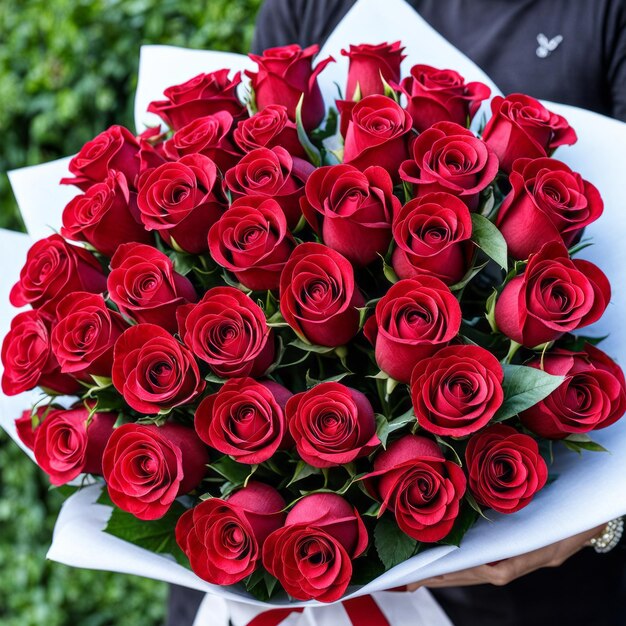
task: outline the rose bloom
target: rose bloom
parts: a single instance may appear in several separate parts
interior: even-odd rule
[[[168,409],[189,403],[204,390],[205,385],[193,354],[166,331],[156,325],[143,323],[128,328],[117,341],[114,348],[114,358],[112,372],[112,380],[115,387],[129,405],[137,411],[148,415],[157,413],[162,409]]]
[[[286,404],[286,418],[299,455],[309,465],[322,468],[344,465],[370,453],[381,443],[376,433],[376,423],[373,409],[367,397],[361,392],[335,382],[327,382],[319,384],[305,392],[296,394]]]
[[[421,360],[432,356],[439,348],[443,347],[457,335],[461,324],[461,311],[459,303],[445,283],[434,277],[425,275],[417,279],[404,279],[392,286],[376,305],[375,314],[368,319],[363,329],[366,337],[375,348],[376,361],[381,370],[397,381],[409,383],[414,366]]]
[[[209,459],[206,448],[192,429],[175,423],[167,423],[162,426],[127,423],[115,429],[105,448],[102,461],[103,472],[110,498],[116,506],[142,520],[154,520],[164,516],[178,496],[186,494],[196,488],[204,477]]]
[[[266,540],[263,549],[263,564],[270,574],[277,578],[290,596],[299,600],[315,599],[321,602],[334,602],[344,594],[352,576],[352,561],[363,553],[368,543],[367,533],[358,511],[339,495],[328,493],[310,494],[299,500],[287,516],[284,527],[273,532]]]
[[[302,97],[302,121],[305,130],[313,130],[321,123],[326,112],[322,95],[316,78],[329,63],[335,60],[331,57],[321,61],[314,68],[312,67],[313,57],[319,52],[319,46],[315,45],[302,49],[298,44],[266,49],[262,55],[249,54],[250,58],[258,65],[258,72],[244,71],[250,79],[258,111],[262,111],[269,105],[279,104],[285,106],[291,120],[295,121],[296,107]]]
[[[531,437],[518,432],[513,427],[501,424],[496,424],[473,436],[468,443],[465,456],[469,475],[469,487],[478,503],[501,513],[513,513],[528,505],[537,491],[543,488],[547,481],[548,471],[546,463],[539,453],[538,443]]]
[[[488,86],[479,82],[471,82],[466,84],[464,78],[454,70],[446,69],[439,69],[426,65],[417,64],[412,67],[409,75],[402,82],[402,90],[408,99],[407,110],[412,118],[414,128],[420,133],[426,130],[438,122],[445,121],[453,122],[462,126],[468,126],[479,108],[481,103],[489,97],[491,92]]]
[[[83,406],[73,409],[51,410],[35,430],[34,451],[36,462],[49,476],[51,483],[56,486],[62,485],[72,480],[82,473],[102,475],[102,457],[105,446],[113,431],[114,424],[118,416],[114,414],[97,412],[90,416],[90,412]]]
[[[111,272],[108,277],[107,284],[110,299],[116,304],[122,314],[138,322],[156,324],[171,332],[176,329],[176,311],[179,306],[197,301],[197,295],[193,286],[189,279],[174,271],[174,266],[169,257],[152,246],[144,245],[125,244],[119,247],[111,261]]]
[[[602,316],[610,300],[611,290],[609,281],[600,269],[590,262],[580,259],[570,260],[566,247],[559,243],[550,243],[543,246],[539,252],[530,256],[524,273],[514,278],[507,284],[496,302],[495,319],[500,331],[518,343],[530,348],[558,339],[562,335],[595,322]]]
[[[568,247],[576,241],[585,227],[599,218],[603,211],[603,202],[597,189],[563,163],[552,158],[520,159],[516,160],[509,178],[512,189],[504,200],[498,214],[496,224],[506,239],[509,254],[516,259],[525,259],[549,242],[562,242]]]
[[[449,285],[456,283],[464,276],[470,263],[474,247],[470,240],[472,233],[472,224],[470,212],[466,204],[458,198],[449,193],[428,193],[412,200],[395,212],[392,230],[394,240],[397,246],[393,251],[392,264],[395,272],[401,278],[413,278],[418,279],[421,274],[428,274],[436,277]]]
[[[412,145],[412,158],[403,162],[400,168],[400,177],[405,181],[413,184],[415,193],[418,196],[431,192],[447,192],[460,197],[472,210],[477,209],[480,192],[493,182],[498,172],[498,159],[489,146],[479,139],[469,130],[451,122],[439,122],[419,135]]]
[[[183,514],[176,525],[176,541],[189,559],[192,570],[202,579],[217,585],[232,585],[242,580],[255,571],[261,559],[263,545],[268,535],[282,526],[286,515],[282,511],[286,505],[285,501],[273,487],[252,480],[244,487],[226,499],[216,498],[205,500]]]
[[[483,132],[483,139],[498,156],[500,168],[506,172],[510,172],[516,159],[524,157],[533,159],[547,156],[560,145],[573,145],[578,140],[575,131],[562,116],[552,113],[535,99],[523,94],[510,94],[505,98],[496,95],[491,102],[492,117],[487,123]]]
[[[230,80],[228,68],[213,72],[200,74],[181,84],[169,87],[164,92],[165,100],[151,102],[148,107],[148,111],[159,116],[174,130],[182,128],[194,120],[222,111],[229,112],[235,119],[246,115],[245,107],[241,103],[237,95],[237,88],[241,81],[241,75],[238,71]]]
[[[234,201],[231,206],[211,228],[209,232],[208,243],[211,255],[216,262],[234,274],[238,281],[249,289],[257,291],[277,290],[281,273],[295,245],[292,235],[288,230],[285,216],[279,204],[273,199],[263,196],[243,196]]]
[[[28,409],[22,412],[22,415],[14,420],[16,432],[21,442],[31,451],[34,449],[36,429],[47,411],[53,407],[45,406],[41,406],[34,409]],[[35,427],[33,424],[35,421]]]
[[[314,344],[333,347],[344,345],[357,334],[359,327],[359,314],[357,307],[362,306],[364,301],[355,284],[353,268],[347,259],[337,252],[318,243],[309,242],[298,245],[292,254],[282,273],[280,281],[280,310],[285,320],[297,334]]]
[[[197,433],[206,444],[222,453],[230,456],[238,462],[252,465],[261,463],[269,459],[282,444],[286,431],[284,410],[287,400],[293,395],[286,388],[272,381],[258,382],[250,378],[229,379],[217,392],[204,398],[196,410],[194,425]]]
[[[252,299],[236,288],[230,287],[215,287],[208,290],[198,305],[188,305],[178,308],[177,315],[180,335],[183,341],[197,357],[207,363],[218,376],[227,377],[260,377],[273,362],[275,351],[274,334],[267,324],[264,312]]]
[[[564,382],[546,398],[519,415],[524,426],[541,437],[551,439],[562,439],[571,434],[585,433],[607,427],[622,417],[626,411],[626,384],[622,369],[606,354],[588,343],[582,352],[573,352],[559,349],[548,352],[541,358],[533,359],[528,365],[545,371],[550,374],[566,377]]]
[[[363,266],[369,264],[387,251],[391,238],[391,217],[400,210],[401,203],[393,193],[393,182],[385,169],[377,166],[367,167],[363,173],[352,165],[335,165],[317,168],[308,179],[305,188],[306,194],[301,201],[302,212],[309,223],[322,238],[325,244],[343,255],[353,264]]]
[[[400,529],[409,536],[421,542],[430,543],[439,541],[449,534],[459,513],[460,503],[466,490],[466,478],[461,468],[451,461],[447,461],[436,443],[430,439],[414,435],[406,435],[389,445],[387,449],[376,456],[373,472],[364,477],[368,491],[382,503],[380,516],[387,510],[393,513]]]
[[[401,76],[401,63],[407,56],[402,54],[404,50],[400,41],[391,43],[386,42],[376,45],[367,44],[355,45],[350,45],[348,50],[342,49],[341,54],[349,58],[349,66],[346,93],[346,99],[354,99],[356,94],[360,94],[360,98],[376,94],[384,94],[383,78],[387,84],[399,83]]]
[[[502,366],[495,356],[482,347],[471,345],[452,345],[438,351],[433,357],[419,361],[413,370],[411,378],[411,395],[416,417],[420,427],[434,434],[441,436],[461,437],[479,430],[488,424],[502,404],[504,399],[502,385],[504,377]]]

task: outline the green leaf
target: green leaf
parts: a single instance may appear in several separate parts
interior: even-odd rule
[[[307,352],[312,352],[318,354],[327,354],[332,353],[335,349],[334,347],[322,346],[311,344],[304,341],[300,339],[296,339],[287,344]]]
[[[239,463],[235,461],[229,456],[222,456],[212,463],[209,464],[209,467],[234,485],[237,486],[243,485],[246,481],[251,473],[251,466]]]
[[[471,214],[473,228],[472,239],[484,253],[496,262],[502,269],[506,271],[508,266],[507,255],[507,245],[503,236],[496,226],[485,217],[476,213]]]
[[[449,545],[460,546],[462,539],[467,532],[475,523],[478,518],[478,513],[470,506],[463,506],[458,516],[450,533],[443,539],[441,543]]]
[[[300,460],[297,464],[292,478],[286,486],[287,488],[293,484],[310,476],[313,475],[321,474],[320,468],[316,468],[308,464],[304,461]]]
[[[310,140],[304,128],[302,120],[302,110],[304,98],[304,94],[302,94],[300,98],[295,112],[298,138],[301,144],[308,156],[312,164],[316,167],[320,167],[322,160],[321,154],[315,145]]]
[[[325,379],[321,380],[316,379],[310,376],[309,371],[306,371],[305,379],[307,390],[319,384],[326,382],[339,382],[348,376],[352,375],[352,372],[345,372],[329,377]]]
[[[460,291],[464,289],[471,280],[481,272],[488,264],[488,262],[484,262],[484,263],[471,267],[466,273],[460,281],[450,286],[450,291]]]
[[[491,329],[494,333],[498,332],[497,324],[495,318],[495,308],[498,292],[494,289],[490,296],[486,299],[486,307],[485,316],[488,322]]]
[[[377,434],[384,448],[386,448],[388,436],[392,433],[397,431],[407,426],[416,422],[416,419],[412,408],[403,414],[391,420],[387,420],[385,416],[380,414],[376,414]]]
[[[244,580],[244,585],[247,591],[260,601],[267,602],[271,599],[280,588],[278,584],[278,580],[270,574],[262,567],[258,567],[249,577]]]
[[[562,440],[565,446],[569,449],[580,454],[583,450],[595,452],[608,452],[608,450],[601,445],[595,442],[586,434],[572,434]]]
[[[400,529],[395,521],[392,517],[387,516],[379,519],[374,530],[374,541],[377,553],[381,560],[387,570],[407,560],[414,555],[418,547],[418,542],[407,535]]]
[[[389,422],[385,416],[379,413],[375,414],[376,426],[376,433],[383,447],[386,448],[388,435],[389,435]]]

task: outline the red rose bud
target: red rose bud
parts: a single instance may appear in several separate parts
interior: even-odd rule
[[[404,279],[393,285],[377,304],[374,316],[369,318],[364,327],[365,336],[375,348],[375,358],[380,369],[397,381],[409,383],[414,366],[421,360],[432,356],[439,348],[443,347],[457,335],[461,325],[461,311],[459,303],[447,286],[437,278],[425,275],[417,279]]]
[[[1,355],[3,367],[1,384],[3,393],[12,396],[40,386],[60,394],[71,394],[77,391],[80,387],[76,380],[69,376],[61,373],[58,362],[51,349],[50,336],[50,322],[36,310],[30,310],[18,314],[12,321],[10,329],[3,341]]]
[[[187,494],[199,485],[204,476],[209,459],[206,448],[192,429],[171,422],[162,426],[127,423],[115,429],[106,446],[102,461],[103,472],[110,498],[116,506],[142,520],[155,520],[165,515],[177,496]]]
[[[334,382],[319,383],[308,391],[294,395],[287,403],[286,415],[291,435],[295,441],[297,452],[304,461],[310,465],[321,468],[344,465],[370,453],[380,444],[376,431],[376,423],[373,409],[367,397],[359,391]]]
[[[439,122],[419,135],[412,145],[412,159],[404,161],[400,168],[400,177],[405,181],[414,184],[416,196],[420,196],[430,192],[447,192],[460,197],[472,211],[477,208],[480,192],[493,182],[498,172],[498,159],[489,146],[479,139],[469,130],[451,122]]]
[[[585,433],[607,427],[622,417],[626,411],[626,384],[622,370],[612,359],[598,349],[587,343],[583,352],[572,352],[564,350],[554,350],[528,363],[528,365],[545,371],[550,374],[566,377],[565,381],[547,397],[519,415],[524,426],[541,437],[552,439],[562,439],[571,434]]]
[[[284,318],[294,331],[313,344],[334,347],[344,345],[357,334],[359,327],[359,314],[357,307],[362,306],[364,301],[355,284],[353,268],[348,260],[337,252],[320,244],[311,242],[297,245],[282,273],[280,283],[280,309]]]
[[[115,344],[112,377],[113,385],[135,411],[149,415],[158,413],[161,409],[168,409],[189,403],[204,390],[205,383],[201,376],[194,355],[166,331],[156,325],[143,323],[131,327],[124,332]]]
[[[400,65],[407,56],[402,54],[404,48],[399,40],[390,44],[386,42],[376,45],[365,44],[349,46],[349,50],[341,50],[341,54],[349,58],[349,66],[347,84],[345,97],[349,100],[354,99],[355,94],[360,94],[361,98],[376,94],[384,94],[383,78],[387,84],[400,82],[401,73]]]
[[[343,109],[342,114],[350,117],[347,127],[344,148],[344,163],[350,164],[361,170],[373,165],[379,166],[387,170],[392,177],[396,179],[399,166],[408,156],[408,141],[412,123],[410,115],[398,104],[390,98],[382,95],[373,95],[362,99],[349,110]]]
[[[218,173],[215,163],[209,158],[200,154],[189,154],[174,162],[167,162],[155,169],[145,173],[140,180],[137,201],[142,222],[148,230],[156,230],[168,245],[180,248],[187,252],[197,254],[207,252],[207,237],[209,229],[219,218],[227,207],[218,184]]]
[[[261,377],[273,362],[275,351],[273,331],[268,327],[264,312],[252,299],[236,288],[230,287],[216,287],[208,290],[198,305],[188,305],[178,309],[177,314],[180,335],[183,341],[197,357],[206,362],[219,377]]]
[[[176,328],[176,311],[179,306],[197,301],[197,294],[189,279],[174,271],[174,265],[169,257],[155,248],[147,245],[126,244],[119,247],[111,261],[111,270],[107,282],[107,288],[111,299],[118,307],[122,314],[141,323],[152,323],[160,326],[173,333]]]
[[[253,481],[227,499],[213,498],[202,502],[182,515],[176,526],[176,540],[189,559],[193,571],[202,579],[217,585],[231,585],[240,581],[255,571],[261,559],[263,545],[268,535],[282,526],[286,515],[282,511],[287,504],[273,487]]]
[[[567,333],[595,322],[602,316],[610,300],[611,292],[609,281],[600,269],[590,262],[578,259],[572,260],[563,244],[550,243],[543,246],[539,252],[530,256],[525,272],[511,280],[505,287],[496,303],[495,318],[500,331],[521,345],[531,348],[556,339]]]
[[[167,88],[164,92],[165,100],[151,102],[148,107],[148,111],[159,116],[174,130],[180,129],[197,119],[220,112],[228,112],[235,118],[243,117],[246,113],[245,107],[241,103],[237,95],[237,88],[241,81],[241,76],[238,71],[231,80],[228,76],[230,70],[223,69],[217,71],[198,75],[184,83]]]
[[[449,534],[459,513],[460,502],[466,490],[466,478],[461,468],[451,461],[447,461],[436,443],[430,439],[414,435],[407,435],[392,443],[374,459],[374,471],[364,478],[369,491],[382,503],[380,515],[388,509],[393,513],[400,529],[409,536],[421,542],[430,543],[439,541]]]
[[[483,139],[497,155],[500,163],[500,168],[506,172],[511,172],[515,160],[522,157],[534,159],[547,156],[560,145],[573,145],[578,140],[575,131],[562,116],[552,113],[535,99],[523,94],[511,94],[504,98],[496,95],[491,102],[492,117],[487,123],[483,132]]]
[[[60,184],[72,184],[85,191],[95,184],[103,182],[107,179],[111,170],[119,171],[125,176],[128,186],[133,189],[135,188],[135,180],[139,172],[139,144],[135,136],[125,127],[114,125],[84,145],[76,156],[71,159],[68,168],[75,178],[63,178]]]
[[[603,211],[603,202],[597,189],[563,163],[554,159],[546,158],[529,159],[521,158],[516,161],[509,178],[512,188],[502,203],[496,223],[506,240],[509,254],[516,259],[525,259],[549,242],[562,242],[568,247],[574,243],[585,227],[599,218]]]
[[[36,462],[48,474],[53,485],[62,485],[72,480],[82,473],[102,475],[102,458],[105,447],[112,434],[117,415],[110,413],[95,413],[90,417],[89,412],[85,407],[49,411],[35,432],[34,450]]]
[[[117,339],[128,326],[120,314],[108,309],[102,296],[82,292],[67,295],[57,306],[58,323],[54,326],[51,336],[51,346],[62,372],[87,377],[91,375],[110,377],[113,363],[113,347]]]
[[[261,148],[253,150],[246,154],[236,166],[226,172],[225,177],[225,184],[232,193],[234,199],[243,196],[260,196],[274,199],[281,207],[285,215],[289,228],[294,228],[299,222],[301,215],[299,202],[304,193],[304,185],[308,177],[315,169],[310,163],[298,158],[294,158],[282,147],[278,146],[271,149]]]
[[[295,245],[293,238],[288,230],[285,216],[279,204],[273,199],[263,196],[244,196],[237,199],[209,231],[208,244],[211,255],[216,262],[234,274],[238,281],[249,289],[257,291],[266,290],[278,290],[280,275]]]
[[[259,111],[264,110],[267,106],[276,104],[285,106],[291,120],[295,121],[296,108],[303,95],[302,118],[304,129],[309,130],[316,128],[323,120],[325,113],[324,101],[316,78],[329,63],[335,60],[331,57],[317,63],[316,67],[312,68],[313,57],[319,52],[319,45],[314,45],[304,49],[294,44],[286,46],[267,49],[262,56],[250,54],[250,58],[258,65],[258,73],[246,71],[246,75],[251,79],[251,85],[255,98],[255,102]]]
[[[322,236],[324,243],[344,256],[352,263],[362,266],[369,264],[387,251],[391,237],[390,225],[393,216],[401,207],[400,201],[393,195],[393,183],[387,171],[377,166],[368,167],[363,173],[351,165],[337,165],[318,168],[310,176],[305,186],[306,194],[301,201],[302,212],[315,231]]]
[[[314,599],[324,603],[338,600],[344,593],[352,576],[352,561],[364,551],[368,543],[367,533],[358,511],[339,495],[328,493],[306,495],[296,504],[287,516],[284,527],[272,533],[267,539],[263,548],[263,564],[268,571],[279,580],[289,595],[300,600]]]
[[[456,283],[464,276],[469,265],[474,248],[470,240],[472,233],[472,224],[470,212],[466,204],[458,198],[448,193],[428,193],[410,201],[394,213],[393,228],[393,237],[397,245],[392,255],[392,264],[395,272],[401,278],[418,278],[423,274],[429,274],[438,278],[449,285]]]
[[[261,463],[269,459],[281,445],[286,431],[284,411],[285,404],[292,394],[284,387],[271,381],[257,382],[250,378],[228,380],[218,392],[207,397],[200,403],[195,414],[195,429],[202,440],[211,447],[230,456],[238,462],[252,465]]]
[[[469,487],[477,502],[500,513],[512,513],[521,509],[530,503],[536,492],[543,488],[547,481],[548,471],[546,463],[539,453],[538,443],[531,437],[518,432],[513,427],[497,424],[473,436],[469,441],[466,451],[466,460],[469,477]]]
[[[427,431],[440,436],[462,437],[479,430],[488,424],[502,404],[504,397],[502,386],[504,376],[501,364],[489,351],[478,346],[468,345],[452,345],[438,351],[433,357],[419,361],[413,370],[411,380],[411,396],[418,424]]]
[[[91,253],[82,248],[68,244],[60,235],[55,234],[34,243],[28,251],[26,261],[20,273],[20,279],[13,287],[10,293],[10,303],[17,307],[29,305],[47,315],[54,318],[57,304],[65,295],[78,291],[86,291],[92,293],[103,293],[106,288],[106,279],[100,264]]]
[[[489,98],[491,91],[487,85],[479,82],[471,82],[466,84],[464,78],[454,70],[446,69],[439,69],[426,65],[417,65],[411,68],[410,75],[402,81],[402,89],[408,100],[406,108],[413,120],[413,125],[416,130],[421,133],[436,123],[443,121],[453,122],[462,126],[467,126],[479,109],[481,102]]]

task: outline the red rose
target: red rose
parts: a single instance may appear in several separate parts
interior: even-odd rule
[[[208,231],[224,212],[226,205],[219,188],[217,168],[214,162],[209,158],[200,154],[190,154],[174,162],[168,162],[143,175],[140,181],[137,201],[142,221],[148,230],[157,230],[167,244],[195,254],[206,252]]]
[[[33,308],[40,309],[46,315],[54,317],[57,303],[66,295],[78,291],[86,291],[92,293],[103,293],[106,288],[106,279],[100,264],[91,253],[82,248],[68,244],[61,236],[55,234],[34,243],[28,251],[26,261],[20,273],[20,279],[13,287],[10,293],[10,300],[13,306],[20,307],[30,304]]]
[[[402,162],[400,169],[400,178],[415,185],[415,192],[417,196],[432,192],[447,192],[460,197],[472,210],[477,209],[479,193],[494,181],[498,171],[498,159],[489,146],[479,139],[469,130],[451,122],[439,122],[419,135],[412,145],[412,159]]]
[[[252,299],[236,288],[230,287],[216,287],[208,290],[198,305],[188,305],[180,308],[177,313],[180,335],[183,341],[197,357],[205,361],[218,376],[227,377],[260,377],[273,362],[275,351],[273,331],[268,327],[263,311]]]
[[[390,176],[383,168],[376,166],[369,167],[363,172],[350,165],[336,165],[317,168],[308,179],[305,187],[306,195],[301,201],[301,208],[307,220],[323,240],[325,244],[343,255],[351,262],[360,266],[369,264],[387,251],[391,237],[390,226],[392,217],[401,207],[400,201],[393,195],[393,183]]]
[[[34,449],[36,428],[33,428],[33,414],[36,413],[35,421],[38,423],[41,419],[40,415],[42,411],[46,411],[48,407],[41,407],[36,410],[30,410],[30,409],[23,411],[22,415],[14,420],[15,428],[20,441],[31,451]]]
[[[427,431],[440,436],[462,437],[479,430],[488,424],[502,404],[504,397],[502,386],[504,376],[501,364],[489,351],[478,346],[468,345],[451,345],[439,351],[432,357],[419,361],[413,370],[411,378],[411,397],[418,424]]]
[[[274,488],[258,482],[249,482],[247,486],[233,494],[226,500],[215,498],[203,501],[182,515],[176,526],[176,538],[179,545],[188,558],[192,569],[200,578],[216,585],[233,585],[253,573],[261,559],[262,547],[268,535],[282,526],[285,516],[282,512],[286,503]]]
[[[323,602],[333,602],[343,596],[352,576],[352,561],[365,551],[368,541],[367,533],[358,511],[339,495],[329,493],[307,495],[296,504],[287,516],[284,527],[272,533],[267,539],[263,548],[263,563],[266,569],[279,580],[289,595],[300,600],[314,599]]]
[[[280,309],[284,318],[294,331],[313,344],[335,347],[343,345],[355,336],[359,329],[359,314],[357,307],[362,306],[364,301],[355,284],[353,268],[347,259],[337,252],[320,244],[310,242],[298,245],[293,252],[281,275],[280,284]]]
[[[626,411],[626,384],[622,370],[612,359],[598,349],[587,343],[583,352],[576,353],[564,350],[554,350],[532,361],[528,365],[555,375],[566,376],[565,381],[547,397],[519,415],[525,427],[544,438],[553,439],[561,439],[571,434],[585,433],[607,427],[622,417]]]
[[[245,195],[269,197],[277,201],[285,214],[289,228],[294,228],[299,222],[301,215],[299,201],[304,194],[304,184],[309,176],[315,169],[310,163],[298,158],[294,158],[282,147],[278,146],[271,149],[259,148],[251,151],[242,158],[238,165],[227,171],[225,175],[225,184],[231,191],[235,199]]]
[[[74,178],[63,178],[60,184],[73,184],[85,191],[95,184],[103,182],[108,178],[110,170],[121,172],[125,177],[129,187],[134,188],[136,178],[139,172],[139,144],[135,136],[125,127],[114,125],[94,138],[83,146],[77,155],[72,158],[68,167]]]
[[[569,247],[578,237],[585,227],[600,217],[603,210],[603,202],[597,189],[563,163],[551,158],[523,159],[516,160],[509,178],[512,188],[501,205],[496,224],[506,239],[509,254],[516,259],[525,259],[548,242],[562,242]]]
[[[159,325],[172,333],[176,328],[176,309],[182,305],[197,301],[197,294],[189,279],[175,272],[173,264],[169,257],[155,248],[146,245],[126,244],[119,247],[111,261],[111,272],[108,277],[107,286],[110,298],[118,307],[121,313],[141,323],[151,323]]]
[[[359,391],[334,382],[328,382],[319,384],[307,391],[295,395],[286,404],[286,415],[291,434],[296,444],[297,452],[304,461],[310,465],[323,468],[344,465],[370,453],[380,444],[376,431],[376,423],[372,407],[366,396]]]
[[[148,111],[161,117],[173,130],[177,130],[185,126],[194,120],[223,111],[230,113],[235,119],[244,116],[246,112],[237,95],[237,88],[241,81],[241,76],[238,71],[232,79],[227,78],[230,70],[223,69],[217,71],[198,75],[184,83],[167,88],[164,92],[165,100],[151,102],[148,107]]]
[[[559,243],[550,243],[543,246],[538,253],[531,255],[524,273],[514,278],[507,284],[496,302],[495,319],[500,331],[518,343],[530,348],[558,339],[562,335],[595,322],[602,316],[610,300],[611,290],[609,281],[600,269],[590,262],[580,259],[570,260],[566,247]]]
[[[375,349],[375,355],[378,366],[391,377],[403,383],[409,383],[413,368],[420,360],[430,357],[440,348],[444,346],[458,334],[461,322],[461,309],[458,301],[447,286],[435,277],[425,275],[417,279],[404,279],[392,286],[376,305],[375,314],[368,319],[364,327],[364,333]]]
[[[464,78],[454,70],[446,69],[439,69],[426,65],[417,65],[411,68],[410,75],[402,81],[402,89],[408,100],[407,109],[413,120],[413,126],[418,132],[422,132],[438,122],[445,121],[453,122],[462,126],[468,126],[479,108],[482,101],[489,98],[491,91],[487,85],[479,82],[471,82],[466,84]]]
[[[63,394],[71,394],[78,390],[80,386],[72,377],[61,373],[59,365],[51,349],[50,338],[50,322],[36,310],[30,310],[18,314],[12,321],[10,330],[3,340],[1,354],[4,370],[2,374],[2,391],[7,395],[15,395],[39,386]]]
[[[113,360],[113,347],[117,339],[128,326],[120,314],[108,309],[102,296],[82,292],[67,295],[57,306],[57,323],[52,330],[51,339],[52,350],[60,366],[62,372],[69,373],[83,377],[91,375],[110,377]]]
[[[252,465],[261,463],[269,459],[281,445],[286,431],[284,410],[287,400],[292,394],[284,387],[271,381],[257,382],[249,378],[227,380],[218,392],[207,397],[200,403],[195,414],[195,427],[199,436],[207,445],[230,456],[238,462]]]
[[[155,520],[165,515],[177,496],[189,493],[198,486],[204,476],[209,459],[206,448],[192,429],[175,423],[168,423],[162,426],[127,423],[115,429],[106,446],[102,461],[103,472],[110,498],[116,506],[142,520]]]
[[[543,488],[547,481],[548,471],[546,463],[539,453],[538,443],[531,437],[520,433],[511,426],[496,424],[473,436],[469,441],[465,454],[469,479],[469,487],[478,503],[501,513],[514,513],[529,504],[536,492]]]
[[[575,131],[562,116],[552,113],[534,98],[521,94],[511,94],[504,98],[496,95],[491,102],[492,117],[487,123],[483,132],[483,139],[497,155],[500,163],[500,168],[506,172],[510,172],[516,159],[522,157],[534,159],[547,156],[560,145],[573,145],[578,140]]]
[[[136,203],[136,194],[130,194],[125,176],[119,172],[111,171],[103,182],[94,184],[84,193],[73,198],[63,211],[63,226],[60,233],[67,239],[88,242],[99,252],[109,257],[113,255],[119,245],[129,242],[151,243],[152,237],[144,228],[140,221]]]
[[[258,148],[272,148],[280,145],[292,156],[307,159],[307,155],[298,138],[296,124],[289,119],[287,107],[277,104],[269,104],[265,108],[246,119],[239,122],[233,134],[236,144],[246,153]]]
[[[37,464],[48,474],[53,485],[62,485],[72,480],[82,473],[102,475],[102,457],[107,442],[112,434],[117,415],[110,413],[95,413],[90,416],[90,412],[84,407],[74,409],[50,411],[35,432],[34,454]]]
[[[345,97],[350,100],[354,98],[359,93],[361,98],[376,94],[384,94],[383,78],[388,84],[400,82],[401,72],[400,66],[406,55],[401,54],[404,50],[399,40],[393,43],[350,45],[348,50],[341,50],[341,54],[350,58],[346,91]]]
[[[394,515],[400,529],[409,536],[421,542],[430,543],[439,541],[449,534],[459,513],[460,502],[466,490],[466,478],[461,468],[451,461],[447,461],[436,443],[424,437],[407,435],[391,444],[374,459],[374,471],[365,477],[368,490],[382,503],[380,514],[389,509]]]
[[[471,216],[467,205],[458,198],[448,193],[427,193],[409,202],[394,213],[393,228],[393,237],[397,246],[393,252],[392,263],[395,272],[401,278],[418,278],[423,274],[430,274],[451,285],[459,281],[465,274],[471,260],[473,245],[470,241],[472,230]]]
[[[281,272],[295,244],[288,230],[285,216],[279,204],[273,199],[263,196],[244,196],[237,199],[209,231],[208,244],[211,255],[216,262],[234,274],[237,279],[247,288],[253,290],[277,290]]]
[[[203,391],[205,383],[201,376],[193,354],[159,326],[144,323],[129,327],[115,343],[112,376],[114,386],[123,396],[125,401],[135,410],[148,415],[157,413],[162,409],[167,409],[189,403]]]
[[[343,110],[341,114],[349,116],[345,138],[344,153],[344,163],[350,164],[361,170],[376,164],[387,170],[395,180],[399,166],[408,156],[408,140],[412,124],[410,115],[391,98],[381,95],[373,95],[362,99],[352,107]]]
[[[320,124],[325,114],[324,101],[317,80],[319,74],[334,59],[330,57],[318,63],[313,70],[312,65],[313,58],[319,50],[319,46],[315,45],[302,49],[298,44],[266,49],[262,56],[250,54],[250,58],[258,65],[258,73],[246,71],[246,75],[250,78],[257,108],[261,111],[267,106],[278,104],[286,107],[291,120],[295,121],[295,112],[299,101],[303,96],[302,119],[305,130],[312,130]]]

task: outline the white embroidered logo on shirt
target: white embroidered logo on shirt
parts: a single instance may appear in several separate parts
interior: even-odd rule
[[[560,44],[563,40],[563,35],[557,35],[553,38],[549,39],[545,34],[541,33],[537,35],[537,42],[540,44],[536,50],[536,55],[540,58],[545,58],[549,56]]]

